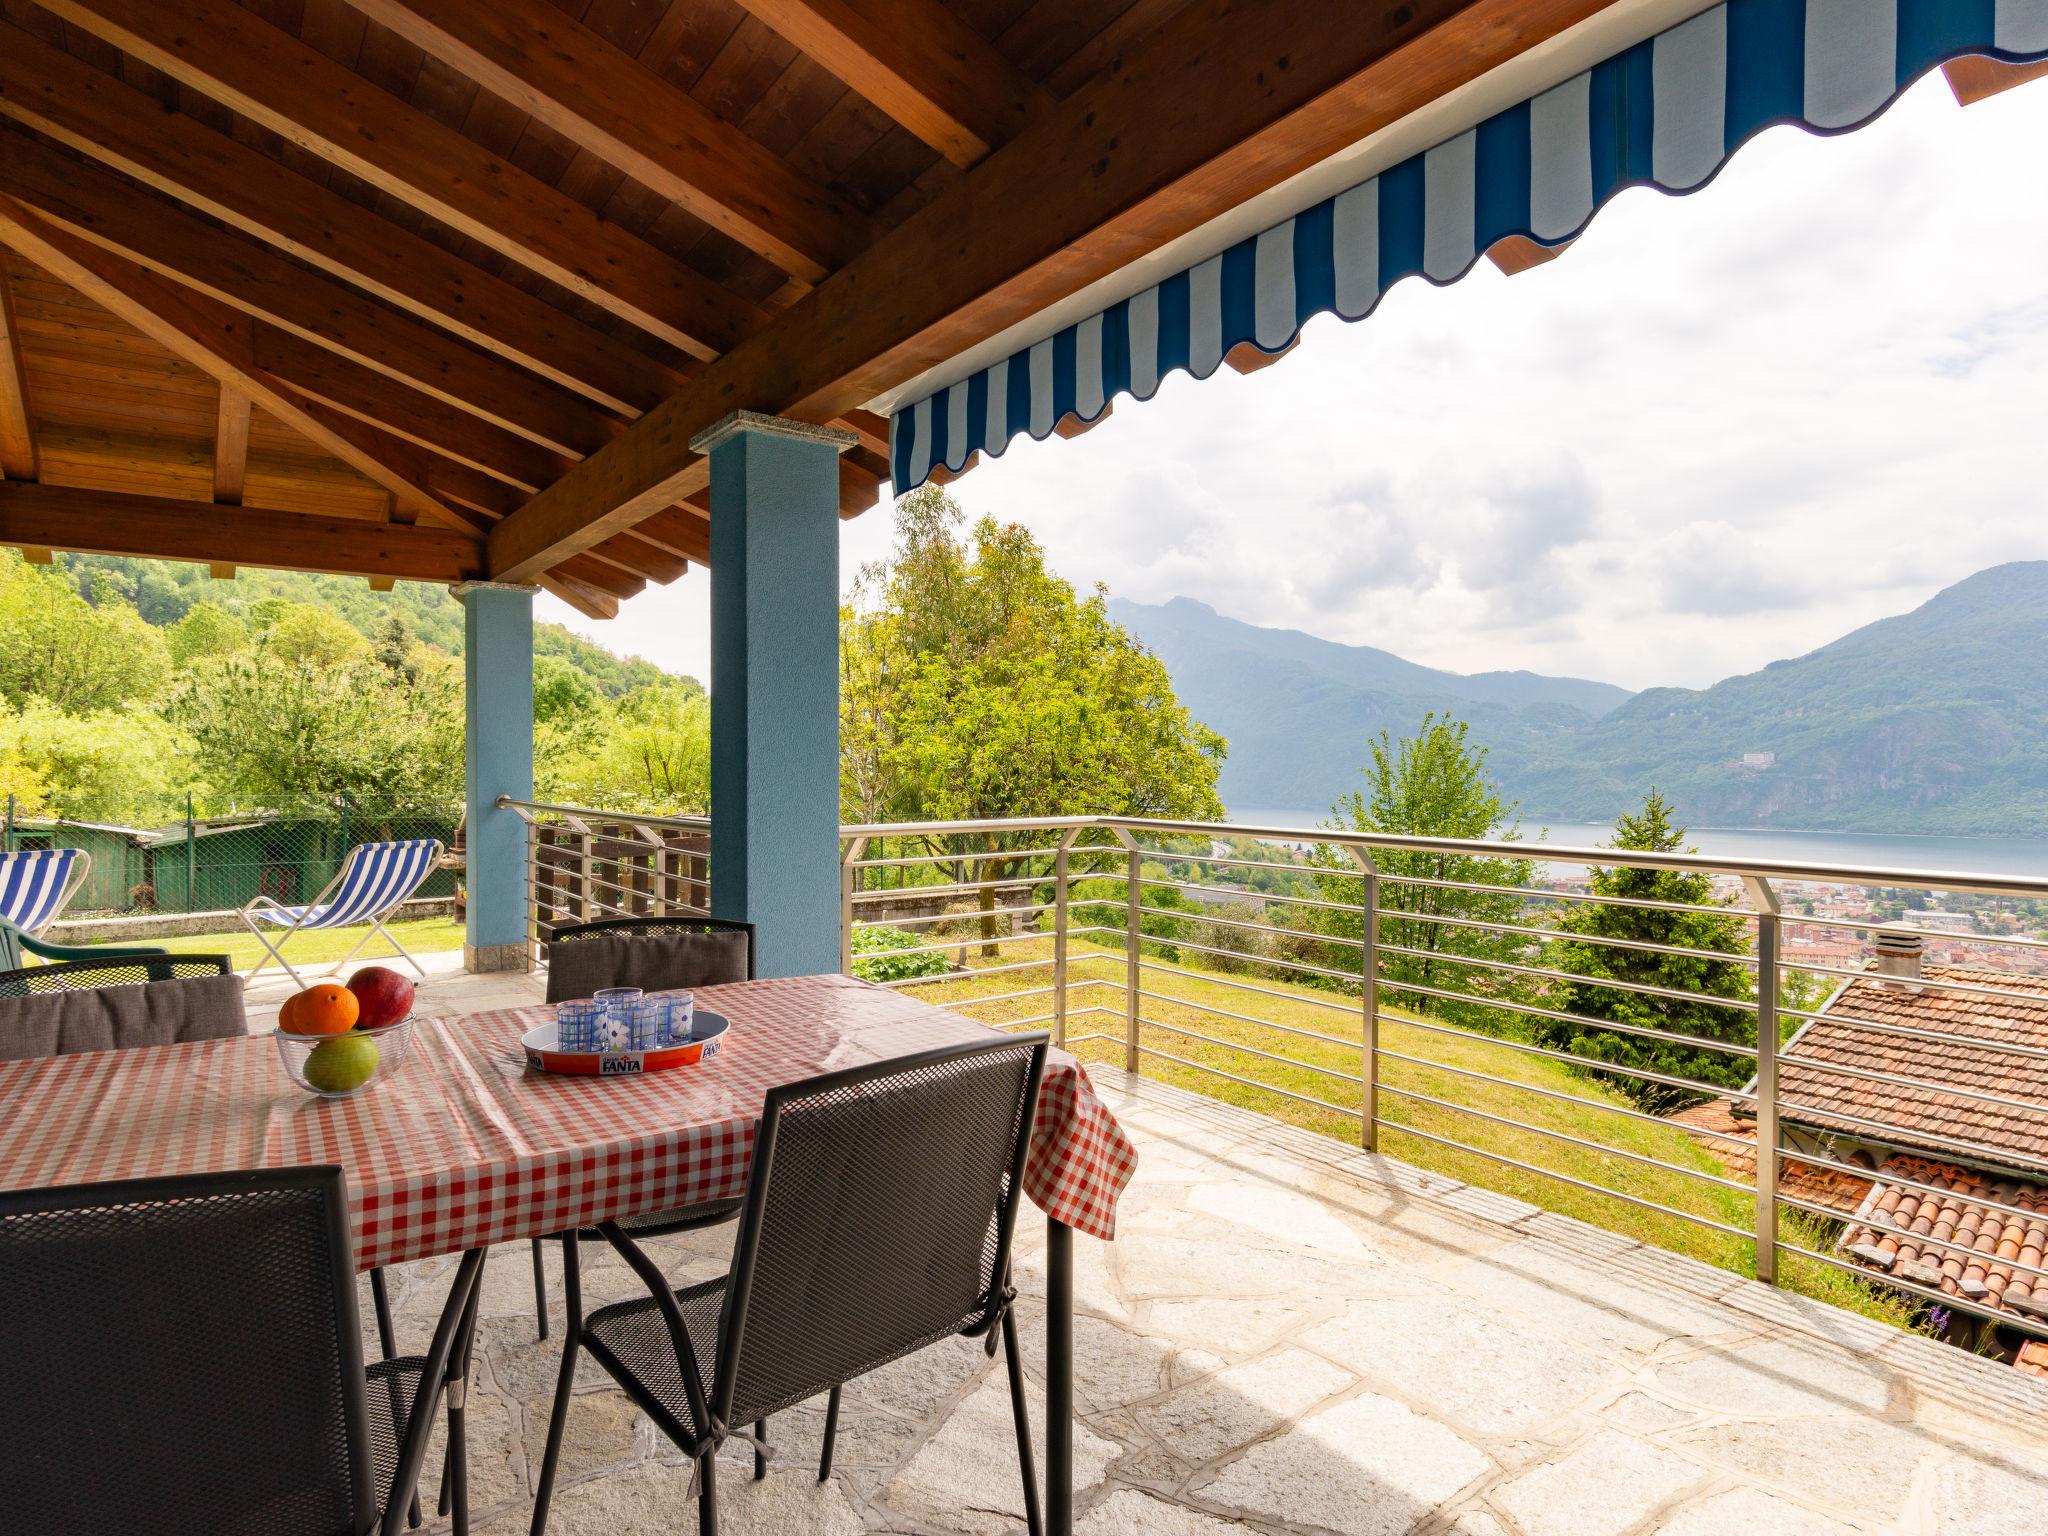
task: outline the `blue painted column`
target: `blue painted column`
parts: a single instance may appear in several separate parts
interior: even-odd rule
[[[713,914],[757,923],[757,971],[767,977],[835,972],[839,967],[838,456],[857,439],[839,430],[740,411],[711,427],[690,444],[711,459],[712,678],[711,683],[711,885]]]
[[[466,894],[465,969],[472,971],[526,970],[529,966],[527,939],[528,826],[517,813],[496,807],[499,795],[530,801],[534,788],[532,587],[480,582],[455,587],[465,611]]]

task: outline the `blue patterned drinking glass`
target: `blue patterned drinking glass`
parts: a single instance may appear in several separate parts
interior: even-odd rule
[[[556,1005],[558,1048],[565,1052],[596,1052],[602,1049],[605,1006],[593,998],[560,1001]]]
[[[632,1027],[631,1022],[634,1006],[643,995],[642,989],[635,987],[615,987],[596,990],[593,999],[603,1007],[602,1042],[600,1049],[608,1051],[618,1051],[638,1048],[631,1044]]]

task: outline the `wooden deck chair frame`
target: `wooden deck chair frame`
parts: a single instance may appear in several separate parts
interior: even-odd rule
[[[338,889],[343,887],[359,856],[374,844],[364,844],[351,849],[340,870],[319,894],[299,907],[300,918],[281,929],[275,942],[254,915],[261,910],[290,911],[291,906],[260,894],[238,911],[245,925],[266,950],[243,979],[252,982],[272,958],[302,987],[307,984],[304,976],[283,956],[282,949],[300,930],[322,927],[312,917]],[[423,981],[428,976],[422,965],[385,927],[385,921],[429,879],[447,851],[438,839],[430,839],[434,852],[427,858],[419,878],[392,899],[386,907],[365,919],[369,930],[346,955],[315,976],[334,976],[357,957],[374,936],[381,934],[394,952],[393,957],[405,959]]]

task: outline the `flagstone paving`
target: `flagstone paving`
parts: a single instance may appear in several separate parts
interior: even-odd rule
[[[1649,1536],[1851,1536],[1988,1536],[2048,1530],[2048,1390],[2017,1372],[1180,1091],[1096,1068],[1097,1087],[1134,1135],[1142,1157],[1114,1245],[1077,1242],[1077,1466],[1081,1536]],[[740,1446],[720,1487],[730,1536],[1009,1536],[1023,1521],[1002,1368],[962,1340],[878,1371],[847,1390],[831,1484],[815,1483],[823,1400],[776,1418],[770,1476],[755,1484]],[[562,1322],[558,1246],[548,1256],[555,1338],[537,1341],[526,1248],[494,1252],[486,1272],[470,1423],[477,1536],[527,1530]],[[622,1536],[695,1530],[688,1466],[598,1370],[580,1371],[551,1529],[558,1536]],[[529,977],[464,977],[430,956],[423,1006],[453,1012],[533,999]],[[393,1273],[403,1347],[419,1348],[438,1313],[449,1260]],[[1027,1217],[1020,1234],[1025,1343],[1041,1435],[1042,1231]],[[728,1233],[654,1244],[677,1282],[720,1272]],[[583,1250],[591,1304],[633,1293],[634,1279],[609,1251]]]

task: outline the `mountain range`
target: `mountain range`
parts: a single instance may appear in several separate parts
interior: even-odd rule
[[[1386,651],[1241,623],[1187,597],[1154,606],[1113,599],[1110,614],[1167,664],[1183,703],[1231,742],[1220,791],[1231,807],[1316,809],[1357,784],[1373,733],[1410,733],[1431,709],[1468,721],[1496,779],[1527,820],[1605,823],[1658,786],[1692,825],[1992,836],[2048,833],[2048,561],[1993,566],[1944,590],[1911,612],[1876,621],[1813,651],[1701,689],[1656,688],[1636,693],[1602,682],[1521,672],[1453,673],[1420,666]]]

